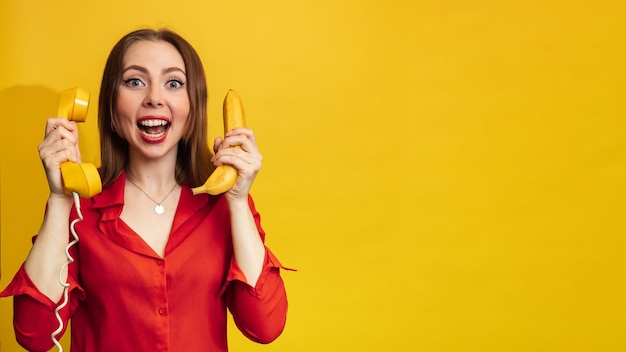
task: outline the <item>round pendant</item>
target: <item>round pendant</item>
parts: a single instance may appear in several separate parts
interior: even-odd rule
[[[164,212],[164,208],[161,204],[157,204],[159,205],[155,206],[154,210],[157,215],[162,215]]]

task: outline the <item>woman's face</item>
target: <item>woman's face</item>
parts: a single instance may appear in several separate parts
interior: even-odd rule
[[[122,80],[118,92],[116,109],[117,115],[116,130],[129,144],[131,156],[140,156],[150,159],[160,158],[165,155],[171,155],[176,156],[178,143],[186,131],[190,108],[189,98],[186,87],[187,80],[184,62],[179,52],[169,43],[162,41],[140,41],[131,45],[126,51],[123,62]]]

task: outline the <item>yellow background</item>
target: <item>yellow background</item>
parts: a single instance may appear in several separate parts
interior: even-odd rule
[[[285,333],[269,347],[252,344],[231,328],[232,351],[625,351],[626,316],[624,210],[626,163],[626,124],[624,106],[626,74],[626,5],[621,1],[450,1],[333,1],[109,1],[103,2],[2,0],[0,4],[1,208],[1,287],[5,287],[25,256],[42,217],[47,188],[37,152],[47,117],[55,113],[58,91],[78,85],[93,93],[88,122],[81,129],[83,159],[98,163],[95,104],[105,59],[114,42],[129,31],[145,26],[174,28],[195,46],[204,61],[208,77],[212,137],[221,133],[220,101],[228,88],[237,89],[244,100],[250,126],[256,130],[265,165],[253,189],[270,245],[285,265],[300,269],[284,275],[291,305]],[[11,299],[0,299],[0,340],[3,351],[18,351],[11,328]]]

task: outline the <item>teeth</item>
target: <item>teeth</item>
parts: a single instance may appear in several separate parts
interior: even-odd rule
[[[143,126],[148,127],[164,126],[168,124],[168,122],[164,120],[156,119],[154,120],[143,120],[138,123]]]
[[[161,133],[151,134],[150,133],[143,131],[141,131],[141,133],[152,138],[156,138],[160,137],[165,134],[165,131],[159,132]]]

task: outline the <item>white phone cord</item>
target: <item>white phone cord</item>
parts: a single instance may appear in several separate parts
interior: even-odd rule
[[[64,324],[59,312],[69,303],[69,290],[70,284],[66,281],[63,280],[63,275],[64,271],[68,266],[69,264],[74,262],[74,258],[69,254],[69,249],[79,241],[79,239],[74,226],[79,222],[83,220],[83,216],[81,212],[79,193],[73,192],[74,201],[74,205],[78,215],[79,216],[70,223],[70,230],[74,239],[66,246],[65,253],[68,260],[63,264],[59,273],[59,283],[64,287],[63,292],[63,302],[55,310],[55,316],[60,326],[51,334],[51,339],[58,349],[59,352],[63,352],[62,346],[56,338],[56,335],[60,333],[63,330]]]

